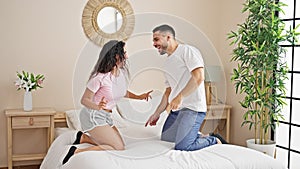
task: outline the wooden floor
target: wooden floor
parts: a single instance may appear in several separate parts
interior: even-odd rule
[[[14,166],[13,169],[39,169],[40,165],[33,165],[31,166]],[[7,167],[5,168],[0,168],[1,169],[7,169]]]

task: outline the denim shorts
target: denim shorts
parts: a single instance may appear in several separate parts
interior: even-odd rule
[[[89,131],[93,129],[98,126],[102,126],[106,125],[113,126],[113,121],[111,115],[113,113],[102,110],[95,110],[84,107],[84,108],[81,109],[80,114],[80,120],[82,129],[84,132]]]

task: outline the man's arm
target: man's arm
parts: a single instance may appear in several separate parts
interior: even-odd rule
[[[146,127],[149,123],[150,126],[155,125],[159,118],[161,113],[166,110],[168,103],[168,98],[170,94],[171,90],[171,89],[169,86],[165,91],[163,95],[160,103],[155,111],[149,118],[145,125]]]
[[[166,89],[163,95],[160,103],[155,112],[156,113],[160,114],[164,111],[166,110],[168,103],[168,99],[171,92],[171,87],[170,87],[166,88]]]
[[[187,84],[186,85],[182,90],[183,91],[179,92],[177,96],[171,101],[170,105],[169,105],[171,110],[175,110],[179,108],[180,105],[183,98],[188,96],[195,91],[204,80],[204,68],[202,67],[197,67],[199,68],[195,68],[191,73],[191,77]]]

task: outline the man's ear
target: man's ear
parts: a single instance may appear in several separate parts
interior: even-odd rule
[[[171,36],[169,35],[167,35],[167,40],[170,40]]]

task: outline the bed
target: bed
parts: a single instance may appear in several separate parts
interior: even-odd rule
[[[285,168],[281,162],[269,156],[251,149],[240,146],[228,144],[218,145],[214,145],[200,150],[188,152],[174,150],[174,144],[169,142],[161,141],[160,136],[161,129],[165,118],[167,117],[167,113],[163,113],[161,118],[156,127],[144,127],[145,120],[149,115],[148,113],[154,110],[160,99],[160,95],[156,95],[150,102],[133,101],[129,99],[122,100],[112,114],[115,124],[118,128],[125,142],[125,151],[92,151],[75,154],[66,164],[62,165],[62,161],[74,141],[77,130],[80,130],[80,124],[78,120],[78,111],[68,111],[66,114],[69,127],[58,135],[50,147],[41,165],[40,169],[75,169],[79,168],[98,169],[106,168],[104,169],[219,169],[223,168],[228,169],[283,169]],[[90,145],[84,142],[84,144],[75,145],[80,148]]]

